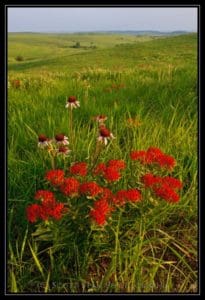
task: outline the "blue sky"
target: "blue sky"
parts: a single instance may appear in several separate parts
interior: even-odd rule
[[[72,7],[36,7],[32,8],[24,7],[8,7],[8,31],[11,32],[27,31],[40,32],[67,32],[90,31],[96,31],[100,30],[104,31],[111,30],[148,30],[171,31],[179,30],[192,31],[197,31],[197,7],[125,7],[86,7],[82,8]]]

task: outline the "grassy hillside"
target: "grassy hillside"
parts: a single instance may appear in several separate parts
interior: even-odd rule
[[[8,292],[57,292],[61,293],[114,292],[158,292],[193,293],[197,291],[197,190],[197,108],[198,104],[197,91],[197,36],[193,34],[162,38],[114,35],[95,35],[9,34],[8,39],[8,233],[9,251]],[[90,221],[89,217],[76,212],[75,218],[65,218],[54,223],[51,232],[57,234],[44,240],[33,234],[37,228],[45,229],[41,223],[33,224],[28,223],[25,212],[26,207],[34,202],[34,195],[38,189],[50,189],[44,178],[45,172],[52,168],[50,157],[38,149],[38,134],[44,134],[50,138],[59,133],[64,133],[70,140],[71,154],[64,160],[56,159],[56,168],[66,170],[73,162],[82,161],[92,165],[98,133],[97,126],[92,117],[102,114],[108,117],[106,124],[116,138],[109,142],[100,155],[99,162],[106,162],[112,159],[123,159],[127,166],[123,179],[116,183],[106,186],[112,189],[136,188],[144,190],[140,178],[147,168],[139,164],[132,166],[129,155],[131,150],[145,150],[151,147],[156,147],[175,158],[177,164],[173,171],[169,171],[150,168],[149,172],[157,174],[174,176],[183,182],[183,188],[180,192],[180,202],[171,204],[145,193],[142,201],[116,211],[104,226],[98,226]],[[66,99],[74,94],[80,102],[80,108],[73,110],[73,128],[69,127],[68,112],[65,107]],[[77,211],[81,211],[80,205],[85,199],[81,196],[77,201]],[[72,48],[76,43],[80,43],[80,47]],[[61,195],[54,189],[60,200]],[[106,184],[102,179],[98,184]]]

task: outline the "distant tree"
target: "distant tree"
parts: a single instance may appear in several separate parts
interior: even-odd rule
[[[76,42],[75,46],[73,47],[76,48],[80,48],[81,47],[80,42]]]
[[[17,62],[18,61],[23,61],[24,60],[23,56],[19,55],[15,58]]]

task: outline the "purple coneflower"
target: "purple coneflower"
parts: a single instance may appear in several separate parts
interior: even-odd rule
[[[106,146],[108,142],[108,139],[113,139],[115,138],[108,128],[107,128],[103,125],[101,125],[100,128],[99,132],[99,136],[98,136],[97,140],[105,144]]]
[[[50,140],[50,139],[45,136],[47,135],[41,134],[38,136],[38,147],[40,148],[44,148],[48,146],[49,146]]]
[[[103,124],[107,119],[107,116],[103,115],[99,115],[94,118],[98,123],[99,121],[99,124]]]
[[[58,134],[56,135],[55,136],[55,141],[57,144],[68,145],[69,144],[68,137],[67,137],[63,134]]]
[[[59,155],[68,156],[71,151],[68,147],[64,146],[60,146],[57,151],[57,155]]]
[[[70,96],[67,100],[66,106],[64,107],[68,108],[72,108],[71,109],[80,107],[80,103],[76,98],[75,96]]]

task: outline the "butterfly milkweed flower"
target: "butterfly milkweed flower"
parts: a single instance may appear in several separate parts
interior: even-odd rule
[[[40,209],[41,209],[40,205],[36,204],[33,204],[29,205],[26,209],[26,214],[28,221],[32,223],[36,222],[40,215]]]
[[[99,131],[99,135],[97,139],[100,142],[104,143],[106,145],[108,144],[108,140],[110,139],[114,139],[115,138],[108,128],[105,127],[105,125],[100,125]]]
[[[73,175],[78,175],[84,177],[87,175],[87,163],[83,162],[78,162],[74,164],[70,167],[70,173]]]
[[[146,151],[142,150],[137,151],[133,150],[135,151],[131,151],[130,156],[131,160],[138,160],[143,163],[144,162],[146,161]]]
[[[41,202],[45,201],[43,202],[55,201],[55,198],[53,192],[52,192],[48,190],[39,190],[35,193],[34,198],[36,200],[40,200]]]
[[[103,163],[99,163],[95,168],[93,171],[93,175],[103,175],[105,170],[106,170],[106,165]]]
[[[72,108],[71,109],[80,107],[80,103],[76,98],[75,96],[70,96],[67,100],[66,106],[64,107],[68,108]]]
[[[72,198],[76,196],[78,196],[79,188],[80,184],[76,178],[70,177],[65,179],[63,184],[60,187],[61,192],[66,196],[72,197]]]
[[[119,172],[116,168],[116,167],[113,166],[110,166],[106,167],[106,168],[103,175],[104,175],[104,178],[109,182],[118,181],[121,177],[120,173]]]
[[[64,180],[64,171],[60,169],[55,169],[57,170],[51,170],[46,173],[45,178],[47,180],[54,186],[59,186],[63,184]]]
[[[164,185],[163,183],[160,187],[156,187],[154,186],[153,188],[155,195],[161,198],[162,198],[168,202],[173,203],[178,202],[180,198],[179,196],[171,187],[164,183]]]
[[[50,139],[45,136],[47,135],[41,134],[38,136],[38,146],[39,148],[43,148],[48,147],[50,143]]]
[[[68,145],[69,144],[68,137],[67,137],[63,134],[59,134],[55,135],[55,141],[57,144],[64,145]]]
[[[173,188],[174,189],[181,189],[183,187],[183,183],[178,179],[170,176],[166,176],[162,178],[162,181],[165,183],[169,185],[169,187]]]
[[[115,159],[111,160],[108,162],[108,166],[111,167],[113,167],[117,169],[118,170],[125,169],[126,167],[126,162],[125,164],[124,160],[120,160]]]
[[[157,196],[164,199],[169,202],[178,202],[180,197],[179,196],[176,192],[175,190],[181,189],[183,186],[182,182],[178,179],[170,176],[161,177],[159,176],[155,176],[150,173],[146,174],[142,177],[142,182],[144,183],[145,187],[151,188],[155,194]]]
[[[148,187],[152,187],[156,184],[161,182],[161,179],[159,177],[152,175],[154,174],[149,173],[147,174],[144,175],[144,177],[143,175],[141,179],[145,186]]]
[[[61,219],[62,216],[65,211],[66,213],[66,208],[64,207],[64,203],[57,203],[53,193],[49,191],[45,190],[40,190],[38,191],[37,191],[34,197],[36,200],[40,200],[42,202],[39,204],[33,204],[29,205],[26,209],[26,213],[28,221],[32,223],[37,221],[39,219],[44,220],[44,221],[49,219],[50,217],[55,219],[57,220]]]
[[[79,189],[81,194],[85,194],[88,197],[93,198],[95,197],[102,192],[102,188],[95,182],[86,182],[81,184]]]
[[[176,164],[176,160],[171,156],[164,153],[158,148],[153,147],[149,147],[147,151],[142,150],[136,151],[131,151],[130,156],[131,159],[140,161],[140,163],[147,165],[153,164],[157,164],[161,167],[168,169],[172,169],[174,168]]]
[[[119,190],[114,196],[112,200],[115,205],[117,205],[121,206],[128,202],[137,202],[141,200],[141,194],[139,190],[135,189],[130,189],[128,190]]]
[[[94,208],[90,210],[90,217],[95,220],[95,222],[99,225],[104,225],[106,221],[106,219],[108,215],[112,209],[109,205],[106,199],[99,199],[101,200],[97,200],[94,204]]]

